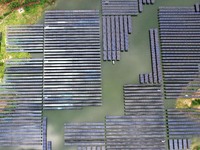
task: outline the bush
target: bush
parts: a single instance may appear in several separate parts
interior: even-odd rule
[[[8,16],[11,12],[7,12],[3,14],[4,17]]]
[[[20,3],[15,1],[9,4],[10,9],[14,9],[20,6]]]
[[[24,4],[26,4],[34,2],[38,2],[38,0],[25,0]]]
[[[12,0],[1,0],[5,3],[13,2],[12,1]]]
[[[27,13],[28,12],[30,11],[30,6],[25,6],[24,9]]]
[[[200,105],[200,99],[195,99],[197,100],[192,101],[192,104],[193,106]]]

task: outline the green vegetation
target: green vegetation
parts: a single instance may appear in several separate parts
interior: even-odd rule
[[[10,3],[9,6],[11,10],[16,8],[20,7],[20,3],[16,1],[14,1]]]
[[[196,99],[192,101],[192,106],[199,106],[200,104],[200,99]]]
[[[55,2],[55,0],[0,0],[0,33],[2,33],[2,37],[0,40],[0,81],[1,83],[4,75],[5,65],[5,61],[12,58],[30,58],[30,54],[26,53],[7,53],[6,50],[6,26],[9,25],[26,25],[35,24],[42,15],[45,10],[47,7]],[[25,12],[21,13],[16,9],[19,8],[24,8]]]
[[[192,141],[192,150],[200,150],[200,138],[193,138]]]
[[[197,98],[195,98],[200,96],[200,89],[199,84],[200,84],[198,80],[194,80],[189,83],[188,84],[184,89],[183,87],[183,91],[187,91],[182,93],[181,93],[179,98],[177,98],[176,104],[176,108],[190,108],[188,109],[195,108],[200,109],[200,99]]]
[[[200,99],[192,98],[179,98],[177,99],[176,108],[190,108],[188,109],[192,108],[196,108],[200,109],[199,106],[200,108]]]

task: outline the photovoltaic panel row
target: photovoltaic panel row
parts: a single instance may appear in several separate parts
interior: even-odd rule
[[[125,85],[124,88],[124,103],[125,115],[154,115],[163,116],[164,114],[164,108],[162,96],[161,85],[151,84],[143,84],[135,85],[129,84],[131,85]]]
[[[52,150],[52,141],[47,141],[47,117],[43,117],[42,127],[43,133],[43,150]]]
[[[120,0],[102,0],[102,14],[105,15],[137,15],[139,13],[138,8],[138,0],[124,0],[126,1]]]
[[[155,2],[155,0],[138,0],[138,9],[140,13],[143,11],[143,5],[145,5],[154,4]]]
[[[150,4],[154,4],[155,2],[155,0],[141,0],[143,4],[145,4],[149,5]]]
[[[103,59],[104,61],[108,60],[111,61],[120,60],[120,51],[128,51],[129,42],[128,39],[129,34],[131,34],[132,30],[132,17],[130,16],[103,16],[103,55]]]
[[[49,141],[47,143],[47,150],[52,150],[52,143],[53,142]]]
[[[170,150],[187,150],[188,148],[188,150],[192,149],[192,145],[191,141],[192,143],[191,139],[169,139],[168,143],[169,149]]]
[[[105,146],[84,146],[82,147],[78,147],[77,150],[105,150]]]
[[[126,51],[127,53],[129,46],[129,41],[128,37],[132,32],[132,16],[137,15],[138,15],[138,13],[143,11],[143,4],[153,4],[155,0],[144,0],[146,1],[140,0],[128,0],[124,1],[120,0],[102,0],[102,12],[103,16],[102,18],[103,38],[103,60],[106,61],[119,61],[120,59],[120,52]]]
[[[133,150],[133,149],[137,150],[141,149],[156,150],[165,150],[165,126],[164,119],[156,116],[153,116],[149,117],[144,115],[139,117],[137,116],[107,116],[106,119],[106,149],[109,150],[120,149]]]
[[[7,27],[6,46],[6,51],[9,52],[22,52],[39,53],[43,53],[43,49],[44,33],[44,29],[43,25],[21,25],[19,26],[9,26]]]
[[[101,147],[105,146],[105,128],[104,123],[66,123],[64,126],[64,133],[65,145],[71,146],[88,147],[92,146],[93,147]]]
[[[93,10],[76,10],[72,11],[47,11],[45,15],[45,28],[44,71],[44,109],[78,109],[84,106],[96,106],[101,105],[101,72],[100,49],[99,11]]]
[[[199,137],[200,135],[200,123],[199,118],[200,112],[196,109],[189,109],[191,110],[185,109],[179,109],[181,110],[175,109],[168,109],[167,111],[166,109],[167,117],[167,128],[168,136],[170,139],[174,139],[185,138],[190,139],[194,137]]]
[[[196,92],[197,87],[199,84],[199,69],[200,57],[200,53],[199,49],[200,49],[199,41],[200,31],[198,21],[200,18],[200,13],[195,11],[194,7],[161,7],[159,10],[159,16],[160,32],[162,55],[162,62],[164,83],[165,95],[165,99],[175,99],[179,97],[193,97],[193,93]],[[187,89],[188,85],[196,89],[192,91]]]
[[[43,140],[42,115],[42,84],[41,80],[42,68],[42,60],[38,59],[20,59],[14,60],[16,59],[11,59],[6,62],[5,78],[5,82],[0,86],[1,90],[0,92],[1,102],[1,106],[0,111],[1,109],[0,120],[0,131],[1,129],[0,138],[0,146],[17,146],[34,148],[38,150],[42,150]]]
[[[158,29],[150,29],[149,34],[150,32],[150,42],[151,52],[152,68],[152,73],[146,74],[141,74],[139,75],[139,79],[141,84],[147,84],[147,83],[151,84],[155,83],[153,84],[159,83],[159,85],[162,81],[162,78],[161,63],[160,52],[159,39]]]
[[[194,5],[195,9],[196,12],[200,12],[200,4],[198,3],[197,3]]]

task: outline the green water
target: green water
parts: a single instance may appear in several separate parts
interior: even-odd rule
[[[144,6],[144,12],[133,18],[133,33],[129,37],[129,52],[121,54],[121,61],[115,63],[115,66],[110,62],[102,62],[102,90],[103,98],[102,96],[103,104],[101,107],[91,107],[85,108],[81,110],[65,110],[45,111],[43,115],[48,117],[48,140],[51,140],[53,143],[53,150],[70,150],[64,144],[64,123],[69,122],[103,122],[106,115],[123,115],[123,85],[132,83],[139,84],[138,77],[140,73],[147,73],[151,72],[151,63],[149,41],[149,32],[148,32],[150,28],[158,28],[157,15],[157,11],[159,6],[175,6],[173,5],[182,6],[190,6],[199,1],[200,0],[156,0],[156,3],[153,5],[148,5]],[[101,4],[100,0],[58,0],[55,5],[51,9],[71,10],[76,9],[101,9],[100,4]],[[172,107],[173,103],[166,103],[166,107]],[[43,18],[38,22],[43,24]],[[2,150],[7,150],[3,148]],[[11,148],[8,149],[11,150]]]

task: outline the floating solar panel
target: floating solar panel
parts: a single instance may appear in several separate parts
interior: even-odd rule
[[[132,17],[130,16],[128,16],[128,33],[131,34],[132,32]]]
[[[47,142],[47,119],[45,116],[43,119],[43,128],[42,126],[43,134],[43,150],[47,150],[48,143]]]
[[[44,63],[44,89],[43,93],[44,105],[44,109],[78,109],[85,106],[97,106],[101,105],[101,73],[100,48],[99,15],[99,11],[93,10],[80,10],[74,11],[47,11],[45,15],[45,36]]]
[[[145,83],[144,78],[144,74],[139,74],[139,78],[140,84],[144,84]]]
[[[145,84],[149,83],[147,84],[152,84],[152,83],[156,84],[160,84],[162,81],[162,74],[161,65],[160,50],[159,41],[158,30],[156,29],[150,29],[149,34],[150,32],[150,42],[151,52],[152,68],[152,73],[146,74],[141,74],[139,75],[140,81],[141,84],[145,83]],[[143,80],[144,77],[144,82]]]
[[[139,3],[140,3],[140,1],[141,1],[142,4],[144,4],[144,5],[147,4],[148,6],[149,4],[154,4],[155,3],[155,0],[139,0]],[[139,5],[140,5],[140,4]]]
[[[9,52],[22,52],[39,53],[43,53],[44,39],[44,29],[43,25],[23,25],[25,26],[19,25],[21,26],[9,26],[7,27],[6,46],[6,51]]]
[[[149,74],[144,74],[144,83],[147,83],[145,84],[149,83],[149,76],[148,78]]]
[[[169,139],[168,143],[169,149],[170,150],[182,150],[191,149],[191,139]]]
[[[124,40],[125,40],[124,36],[125,38],[124,29],[124,21],[123,16],[119,16],[119,20],[120,30],[120,45],[121,49],[119,50],[124,51],[125,47],[124,44],[125,46]]]
[[[123,17],[124,21],[124,41],[125,45],[124,43],[125,51],[128,51],[129,44],[128,41],[128,31],[129,25],[128,24],[128,20],[127,16],[125,16]]]
[[[153,77],[152,73],[146,73],[144,74],[139,74],[139,80],[141,84],[153,84]]]
[[[179,97],[184,97],[182,98],[191,97],[195,91],[191,91],[188,89],[194,88],[194,89],[198,88],[199,76],[198,64],[200,63],[200,50],[199,52],[200,47],[198,38],[200,35],[200,31],[198,23],[196,20],[200,19],[200,16],[198,12],[195,12],[195,7],[161,7],[159,10],[159,17],[160,31],[161,45],[162,53],[161,51],[162,59],[163,77],[165,97],[167,99],[171,99],[175,100]]]
[[[103,30],[103,49],[106,50],[107,50],[107,24],[106,17],[104,16],[102,17],[103,21],[102,20],[103,24],[103,28],[102,26]],[[107,60],[107,55],[106,58]]]
[[[138,10],[138,0],[125,0],[127,1],[119,0],[102,0],[102,14],[105,15],[137,15],[139,13]]]
[[[150,85],[151,84],[153,83],[153,78],[152,73],[149,73],[148,77]]]
[[[161,85],[147,84],[143,84],[139,85],[125,85],[124,87],[124,91],[125,115],[135,115],[148,114],[152,114],[162,116],[164,115],[164,109],[162,97]]]
[[[129,35],[132,31],[132,21],[131,16],[103,16],[103,21],[102,19],[103,25],[103,51],[104,55],[103,59],[104,61],[108,60],[109,61],[113,61],[120,60],[120,56],[119,52],[122,51],[128,51],[129,44],[128,37],[128,33]]]
[[[43,145],[42,114],[42,84],[41,80],[42,60],[40,59],[11,59],[6,62],[5,79],[5,83],[1,84],[0,88],[1,88],[0,96],[1,98],[1,103],[0,126],[1,133],[0,134],[0,145],[3,146],[26,147],[33,148],[37,150],[41,150]],[[30,71],[34,69],[34,72]]]
[[[65,134],[64,137],[65,141],[65,145],[72,146],[77,146],[82,147],[88,146],[86,147],[92,146],[97,147],[95,146],[100,147],[105,146],[105,130],[104,123],[67,123],[64,125],[65,131],[64,130]]]
[[[159,42],[158,37],[158,30],[156,29],[150,29],[150,41],[151,51],[152,67],[153,82],[156,83],[161,83],[162,79],[161,63],[160,52]]]
[[[53,142],[49,141],[47,143],[47,150],[52,150],[52,143]]]
[[[105,150],[105,146],[81,146],[83,147],[78,147],[77,150]]]
[[[165,140],[165,129],[164,118],[160,118],[157,116],[149,116],[145,115],[140,117],[136,116],[107,116],[106,119],[106,148],[107,150],[120,149],[118,150],[125,149],[144,149],[153,150],[157,149],[161,150],[165,150],[165,142],[161,142]]]
[[[194,137],[198,137],[200,134],[200,123],[199,118],[200,112],[196,109],[175,109],[169,109],[166,111],[167,115],[167,127],[168,135],[170,139],[176,139],[183,138],[190,139]]]
[[[119,20],[119,16],[115,16],[115,23],[116,37],[116,47],[117,51],[120,51],[121,47],[120,42],[120,31]]]
[[[112,46],[112,51],[116,51],[116,32],[115,28],[116,28],[115,20],[115,16],[111,16],[111,38],[112,42],[111,40]],[[114,59],[115,59],[115,58],[114,57]]]
[[[128,37],[132,32],[132,16],[137,15],[138,15],[138,13],[143,11],[143,4],[152,4],[155,2],[151,0],[144,0],[146,1],[138,0],[125,0],[127,1],[119,0],[102,0],[102,10],[103,18],[102,16],[103,28],[103,60],[106,61],[113,61],[120,60],[120,56],[118,51],[128,51],[129,45],[129,41]],[[115,53],[114,51],[118,50]]]

